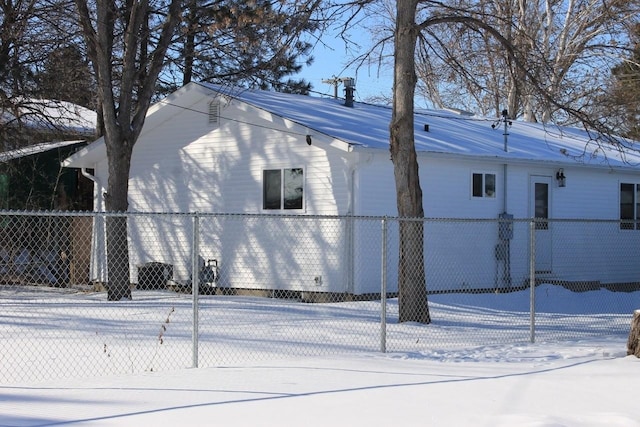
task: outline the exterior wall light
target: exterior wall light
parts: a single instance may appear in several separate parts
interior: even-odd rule
[[[559,187],[565,187],[566,185],[566,177],[564,173],[564,171],[561,167],[556,173],[556,179]]]

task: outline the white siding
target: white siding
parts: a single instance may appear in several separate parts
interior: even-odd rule
[[[387,150],[356,149],[353,153],[334,147],[342,143],[238,101],[221,105],[219,124],[208,124],[209,97],[197,96],[193,104],[150,120],[135,148],[132,160],[129,194],[131,211],[183,213],[187,212],[245,214],[341,215],[372,216],[355,222],[331,220],[319,221],[307,218],[297,222],[277,217],[256,219],[204,216],[201,222],[201,258],[219,260],[223,285],[231,287],[367,293],[379,293],[381,278],[381,216],[397,216],[393,166]],[[510,246],[512,257],[508,269],[514,285],[522,284],[528,273],[529,234],[526,220],[530,215],[529,183],[532,176],[552,177],[550,218],[571,219],[619,219],[619,182],[640,182],[638,174],[621,175],[610,170],[563,165],[568,184],[563,189],[554,184],[557,167],[548,163],[520,163],[508,165],[506,210],[518,220]],[[419,166],[426,218],[495,219],[505,210],[504,166],[497,159],[473,160],[455,156],[419,154]],[[497,223],[434,221],[425,228],[425,257],[427,264],[427,286],[432,290],[501,286],[505,263],[496,257],[495,247],[499,242]],[[554,278],[566,280],[639,281],[640,275],[629,267],[624,248],[640,244],[640,231],[622,231],[614,225],[590,236],[577,229],[552,226]],[[130,220],[130,254],[132,278],[135,282],[138,264],[155,261],[173,264],[176,279],[189,280],[192,223],[185,217],[163,216]],[[262,173],[264,169],[298,167],[304,168],[304,209],[300,211],[262,211]],[[101,223],[95,222],[92,277],[105,281],[104,234]],[[472,198],[471,179],[473,173],[496,174],[496,198]],[[389,221],[388,291],[397,291],[397,223]],[[96,167],[96,179],[106,186],[106,160]],[[103,189],[96,189],[96,206],[100,211]],[[305,141],[308,134],[313,138],[311,146]]]
[[[349,207],[350,183],[345,152],[328,146],[332,141],[322,135],[312,134],[312,145],[306,143],[308,130],[245,104],[235,101],[221,108],[219,125],[209,125],[207,115],[209,100],[205,98],[156,128],[147,130],[136,145],[132,162],[129,194],[131,211],[148,212],[187,212],[240,214],[253,213],[305,215],[345,215]],[[202,259],[218,259],[224,285],[230,287],[328,291],[343,290],[347,283],[343,224],[310,221],[302,228],[298,222],[277,219],[247,222],[246,218],[241,219],[204,217],[200,222],[201,231],[200,244]],[[135,282],[137,264],[153,261],[168,263],[174,266],[175,279],[186,281],[190,278],[191,223],[182,219],[167,216],[150,220],[146,218],[130,221],[130,252],[131,272]],[[264,169],[302,167],[304,171],[304,210],[262,211],[262,175]],[[318,285],[314,279],[320,276],[323,284]]]
[[[425,218],[459,218],[476,219],[481,218],[496,219],[502,211],[502,165],[491,163],[484,164],[450,159],[419,156],[419,169],[423,198]],[[498,241],[495,223],[486,223],[479,226],[470,221],[465,223],[436,221],[429,223],[425,230],[425,256],[430,268],[427,272],[427,286],[432,289],[471,287],[491,287],[495,285],[496,265],[494,248]],[[393,167],[387,155],[380,154],[358,170],[357,205],[357,215],[397,215]],[[381,244],[379,236],[371,232],[372,225],[363,224],[355,229],[355,258],[354,265],[356,293],[366,293],[379,292],[381,278]],[[388,254],[390,258],[387,268],[388,273],[387,288],[389,292],[397,291],[398,224],[391,220],[388,225]],[[471,178],[473,172],[496,174],[496,198],[473,198],[471,191]]]
[[[425,260],[427,264],[427,287],[431,290],[444,289],[487,288],[505,285],[508,277],[514,286],[522,285],[529,276],[529,231],[530,205],[529,182],[532,176],[551,176],[550,201],[550,219],[602,219],[618,221],[619,217],[619,182],[639,182],[634,174],[624,176],[606,169],[564,168],[566,187],[559,187],[555,181],[556,166],[517,164],[508,166],[507,198],[506,209],[516,220],[513,238],[509,242],[510,263],[496,257],[496,247],[500,242],[497,222],[430,221],[425,229]],[[552,271],[542,278],[571,281],[599,281],[605,283],[640,281],[639,268],[630,268],[629,251],[640,245],[640,231],[620,230],[616,223],[598,225],[593,223],[552,223],[550,227],[552,243],[551,251],[554,262]],[[503,164],[447,158],[428,158],[420,157],[420,174],[426,218],[497,219],[504,209]],[[359,170],[357,201],[360,215],[396,215],[392,168],[380,156]],[[381,266],[375,261],[381,258],[381,242],[363,226],[355,229],[355,293],[377,292],[380,288]],[[496,173],[496,198],[480,199],[471,197],[470,179],[473,172]],[[397,290],[397,224],[389,222],[389,238],[388,291]]]
[[[219,127],[208,125],[207,115],[190,110],[206,111],[209,100],[204,98],[200,105],[195,105],[162,126],[145,133],[135,148],[131,169],[130,194],[132,210],[174,212],[262,213],[262,173],[265,168],[303,167],[305,177],[305,212],[289,211],[285,213],[323,214],[328,215],[346,212],[348,198],[348,178],[344,171],[345,158],[339,150],[322,148],[328,140],[314,135],[312,146],[307,145],[305,138],[308,131],[236,101],[222,108]]]

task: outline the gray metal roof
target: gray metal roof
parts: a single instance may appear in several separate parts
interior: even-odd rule
[[[631,140],[619,139],[625,144],[622,149],[614,148],[603,141],[581,129],[512,120],[507,132],[507,151],[505,152],[504,129],[501,122],[493,129],[497,119],[479,117],[448,110],[417,110],[414,118],[415,144],[417,152],[424,152],[498,159],[510,162],[519,161],[545,161],[557,163],[583,164],[593,166],[635,168],[640,164],[640,155]],[[244,90],[201,83],[204,87],[227,95],[298,123],[311,129],[341,140],[354,146],[389,150],[389,128],[392,112],[390,107],[354,102],[354,107],[346,107],[343,100],[255,90]]]
[[[71,141],[48,142],[32,145],[4,152],[0,152],[0,163],[32,155],[46,152],[51,150],[65,147],[76,144],[85,143],[87,142],[84,140],[69,140]]]

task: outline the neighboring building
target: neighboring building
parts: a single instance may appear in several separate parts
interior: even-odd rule
[[[188,212],[363,216],[397,216],[393,168],[389,151],[390,108],[354,103],[351,107],[339,100],[191,83],[151,107],[132,157],[129,192],[131,212]],[[601,235],[582,235],[540,220],[536,232],[536,270],[561,280],[640,281],[640,268],[621,268],[629,262],[617,247],[621,238],[640,243],[640,232],[633,222],[617,222],[640,218],[640,156],[632,151],[601,147],[582,130],[527,123],[489,120],[454,111],[422,111],[415,114],[415,138],[426,217],[468,219],[527,218],[616,220]],[[216,237],[201,240],[202,253],[219,260],[224,286],[363,294],[380,291],[380,240],[363,231],[360,222],[341,221],[342,233],[325,234],[320,224],[305,220],[305,226],[284,221],[277,237],[260,227],[242,227],[238,221],[203,221],[204,235]],[[452,288],[520,285],[528,277],[529,265],[527,257],[510,258],[509,253],[528,253],[528,227],[514,228],[507,221],[504,227],[455,225],[429,228],[426,233],[426,258],[435,252],[444,259],[463,262],[482,274],[464,277],[446,261],[428,268],[428,285]],[[134,281],[138,264],[154,261],[171,264],[178,280],[189,280],[188,228],[157,220],[155,241],[141,240],[134,221],[130,221],[130,256]],[[108,176],[104,141],[99,139],[63,162],[66,167],[95,169],[95,209],[104,210],[103,197]],[[554,243],[574,240],[571,268],[570,272],[554,265]],[[314,241],[321,234],[324,238],[316,244],[323,259],[295,252],[297,243]],[[610,256],[606,269],[589,268],[592,256]],[[105,270],[97,256],[93,264],[93,279],[104,280]],[[99,228],[94,242],[98,247],[104,244]],[[268,263],[279,255],[278,268],[269,268]],[[593,254],[594,245],[603,247],[603,253]],[[453,232],[466,233],[453,240]]]
[[[0,210],[92,210],[93,200],[91,181],[82,177],[78,170],[61,169],[60,162],[87,144],[86,140],[76,140],[37,144],[0,153]]]
[[[87,139],[95,137],[96,113],[84,108],[67,102],[44,100],[23,100],[11,110],[0,110],[0,210],[4,211],[0,220],[0,283],[43,283],[65,287],[69,282],[88,281],[90,241],[79,234],[83,231],[90,229],[91,218],[33,215],[20,215],[14,211],[91,211],[93,207],[93,182],[80,174],[80,170],[63,169],[60,162],[88,143]]]
[[[0,111],[0,183],[0,209],[21,210],[91,210],[93,199],[87,197],[87,184],[91,182],[76,171],[62,169],[60,165],[62,159],[67,157],[95,136],[96,122],[96,113],[87,109],[67,102],[46,100],[24,100],[12,111]]]

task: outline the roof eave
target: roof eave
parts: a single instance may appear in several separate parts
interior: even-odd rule
[[[61,162],[61,166],[67,168],[94,168],[97,163],[98,163],[106,157],[106,149],[104,145],[104,140],[102,139],[97,140],[83,148]]]
[[[455,153],[450,153],[422,150],[417,153],[441,158],[475,160],[511,165],[538,165],[545,164],[550,166],[561,167],[573,166],[591,169],[596,169],[614,171],[630,172],[640,174],[640,167],[630,164],[621,164],[618,162],[615,164],[605,161],[599,164],[579,162],[570,158],[562,159],[542,159],[513,157],[497,155],[479,155]]]

